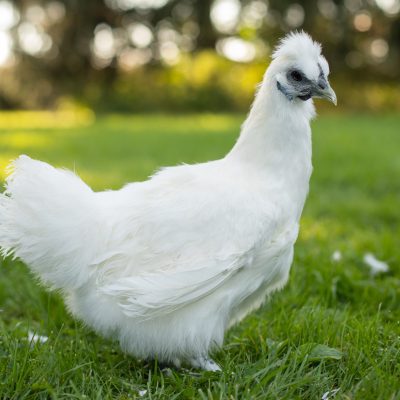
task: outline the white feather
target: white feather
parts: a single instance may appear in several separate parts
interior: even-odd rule
[[[222,159],[197,165],[184,165],[162,169],[147,181],[128,185],[120,190],[95,193],[74,174],[22,156],[13,163],[13,171],[7,180],[6,192],[0,196],[0,246],[4,255],[11,254],[21,259],[50,287],[63,289],[70,311],[101,334],[118,339],[123,349],[136,356],[146,358],[158,357],[161,361],[192,360],[192,365],[218,369],[216,365],[206,358],[211,349],[222,344],[225,330],[261,305],[267,295],[282,287],[288,278],[299,221],[308,190],[308,184],[311,172],[311,134],[309,122],[314,114],[313,101],[288,101],[276,88],[276,78],[296,56],[299,63],[316,66],[320,59],[320,47],[304,34],[295,34],[284,40],[278,49],[261,85],[237,143],[229,154]]]

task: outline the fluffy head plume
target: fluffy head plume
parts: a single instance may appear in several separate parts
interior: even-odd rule
[[[279,57],[292,58],[309,57],[307,56],[315,57],[319,57],[321,54],[321,45],[313,40],[310,35],[303,31],[299,32],[292,32],[288,34],[283,38],[275,49],[272,58],[275,59]]]

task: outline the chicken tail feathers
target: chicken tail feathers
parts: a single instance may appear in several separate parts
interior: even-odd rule
[[[0,251],[3,256],[10,255],[25,262],[38,277],[47,285],[54,289],[78,288],[89,279],[91,273],[89,265],[98,244],[96,234],[99,224],[98,213],[94,206],[92,190],[78,177],[70,171],[57,169],[43,162],[33,160],[26,156],[21,156],[9,166],[9,175],[6,181],[6,191],[0,195]]]

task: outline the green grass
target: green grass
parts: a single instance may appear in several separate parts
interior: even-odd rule
[[[139,390],[147,390],[141,399],[321,399],[325,392],[338,389],[335,399],[400,399],[400,156],[400,116],[324,116],[313,123],[314,167],[310,193],[304,213],[289,284],[260,310],[250,316],[227,334],[224,348],[214,356],[222,366],[223,373],[217,374],[194,371],[162,371],[156,363],[145,363],[122,354],[117,344],[99,338],[69,316],[57,294],[48,294],[36,284],[22,263],[6,259],[0,267],[0,399],[54,399],[58,398],[89,399],[122,399],[139,398]],[[234,143],[243,117],[230,115],[148,116],[125,117],[116,115],[100,118],[94,123],[63,124],[58,130],[56,122],[41,129],[40,120],[31,131],[21,115],[8,130],[0,123],[0,163],[2,167],[12,158],[21,153],[76,170],[87,182],[97,189],[117,188],[130,180],[143,180],[159,166],[203,161],[223,156]],[[390,273],[372,278],[361,260],[367,251],[390,264]],[[30,343],[27,339],[28,330],[50,337],[45,344]],[[344,257],[339,263],[331,262],[331,254],[339,249]]]

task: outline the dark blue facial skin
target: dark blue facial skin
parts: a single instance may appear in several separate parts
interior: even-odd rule
[[[312,81],[305,76],[303,72],[295,68],[291,69],[287,72],[286,77],[288,85],[286,87],[279,82],[277,82],[277,89],[283,93],[291,102],[294,98],[298,98],[303,101],[310,99],[311,97],[319,95],[321,90],[325,90],[328,86],[327,81],[323,73],[321,66],[318,64],[320,72],[319,77],[317,82]]]

